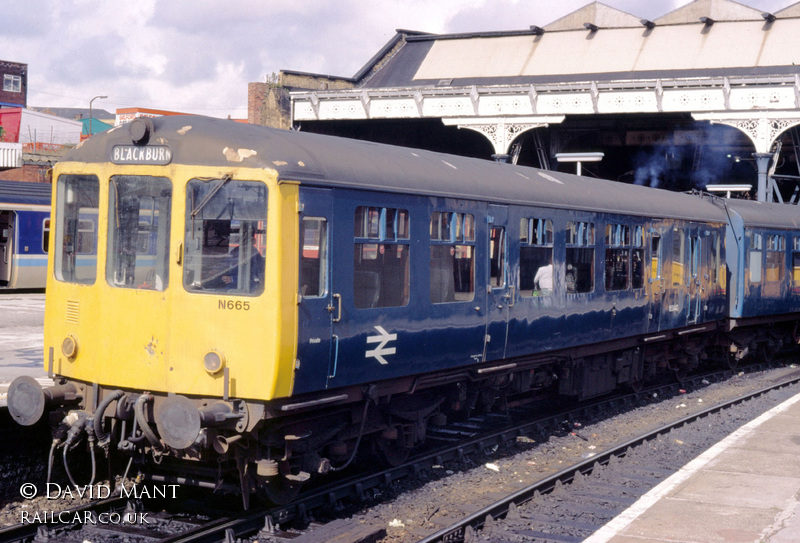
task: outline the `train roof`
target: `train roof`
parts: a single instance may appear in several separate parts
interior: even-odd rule
[[[147,120],[153,131],[148,137],[148,146],[169,146],[171,163],[192,164],[224,167],[241,166],[276,170],[280,179],[318,186],[331,186],[470,199],[500,203],[512,203],[643,216],[719,222],[725,222],[724,210],[704,198],[662,190],[483,160],[356,140],[288,130],[282,130],[199,116],[165,116]],[[94,136],[66,154],[62,161],[109,162],[114,146],[132,147],[132,135],[141,136],[127,124]]]
[[[20,182],[10,181],[0,181],[0,203],[9,204],[50,205],[52,185],[48,183]]]
[[[778,228],[783,229],[796,229],[800,228],[800,209],[795,205],[769,203],[746,200],[732,199],[734,200],[726,200],[726,205],[731,209],[740,215],[746,227]]]

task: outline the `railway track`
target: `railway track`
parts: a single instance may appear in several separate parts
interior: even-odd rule
[[[710,424],[703,427],[705,438],[692,446],[692,454],[688,457],[681,430],[693,431],[689,427],[778,390],[791,388],[791,393],[796,394],[800,379],[800,375],[782,382],[700,411],[608,449],[541,480],[535,482],[484,507],[421,539],[418,543],[456,542],[473,540],[477,531],[483,531],[481,541],[507,541],[510,534],[524,537],[524,541],[556,541],[564,543],[581,541],[636,501],[642,495],[671,475],[694,456],[732,431],[722,425],[719,432],[706,431]],[[646,446],[658,442],[661,449],[675,449],[675,453],[662,451],[657,459],[649,458],[653,454]],[[663,464],[663,457],[671,457],[672,463]],[[540,529],[530,529],[531,524],[538,525]],[[505,520],[501,525],[497,519]]]
[[[375,502],[386,489],[401,481],[413,479],[423,473],[430,473],[444,465],[462,464],[470,457],[480,457],[506,443],[521,439],[540,442],[550,435],[577,435],[573,421],[607,416],[611,413],[623,412],[643,403],[652,402],[655,395],[661,398],[680,393],[680,388],[690,389],[726,379],[732,375],[732,371],[720,371],[677,384],[667,384],[612,399],[588,403],[572,410],[533,418],[527,408],[511,408],[507,416],[489,415],[453,424],[439,429],[431,436],[439,445],[426,453],[417,455],[401,466],[380,471],[352,474],[305,492],[292,504],[240,514],[221,514],[210,520],[187,519],[164,513],[151,513],[152,526],[128,532],[129,541],[167,541],[171,542],[230,541],[258,534],[260,541],[281,541],[288,537],[301,537],[306,532],[311,541],[336,537],[343,541],[360,541],[377,540],[385,534],[385,529],[340,521],[326,525],[315,524],[314,518],[341,517],[359,509],[364,503]],[[32,541],[34,537],[63,541],[63,535],[75,533],[78,542],[85,539],[75,531],[74,523],[49,523],[12,526],[0,531],[0,541]],[[494,519],[510,515],[513,519],[515,507],[529,499],[521,490],[519,496],[510,499],[504,509],[499,502],[493,509],[469,515],[470,520],[460,527],[454,526],[442,531],[447,541],[459,541],[458,537],[468,537],[471,530],[480,529],[488,518]],[[597,463],[606,464],[621,456],[617,448],[595,456],[582,467],[556,474],[539,484],[539,488],[530,491],[530,496],[547,494],[557,487],[595,469]],[[99,506],[111,508],[120,515],[133,511],[124,500],[110,501]],[[90,504],[75,511],[92,511],[96,518],[103,513]],[[281,527],[302,526],[299,530],[284,531]],[[623,444],[623,450],[632,446],[631,442]],[[641,443],[653,438],[641,437]]]

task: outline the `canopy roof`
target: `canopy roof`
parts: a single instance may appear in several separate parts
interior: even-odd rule
[[[775,21],[766,20],[761,11],[729,0],[696,0],[652,21],[594,2],[541,28],[533,25],[530,30],[446,35],[424,34],[399,30],[395,40],[405,40],[403,47],[390,49],[389,59],[374,57],[356,77],[372,74],[356,83],[360,87],[456,86],[650,78],[706,77],[725,75],[797,74],[800,70],[800,49],[797,45],[797,37],[800,33],[800,2],[773,14]]]

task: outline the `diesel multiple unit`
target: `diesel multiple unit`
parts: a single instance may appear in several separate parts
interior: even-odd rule
[[[45,365],[57,384],[43,390],[32,378],[17,378],[8,394],[9,411],[20,424],[32,425],[49,413],[60,419],[53,450],[83,448],[106,450],[110,457],[150,459],[139,467],[150,475],[211,486],[236,485],[246,499],[256,490],[275,502],[289,499],[309,477],[350,465],[358,448],[372,447],[392,464],[401,461],[432,425],[549,391],[582,400],[670,373],[680,376],[707,362],[734,364],[747,355],[770,356],[797,339],[800,319],[800,215],[793,206],[720,199],[706,194],[683,194],[486,161],[193,116],[135,120],[84,142],[56,165],[45,325]]]

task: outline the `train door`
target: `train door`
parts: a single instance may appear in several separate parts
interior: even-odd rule
[[[687,317],[686,310],[687,298],[686,294],[688,249],[687,235],[684,228],[674,227],[667,231],[661,239],[662,245],[667,239],[668,245],[664,245],[662,253],[665,257],[662,266],[664,275],[663,280],[663,291],[661,304],[660,329],[670,329],[685,326]]]
[[[8,286],[12,278],[12,272],[14,248],[15,228],[14,229],[16,215],[14,211],[4,210],[0,212],[0,247],[2,251],[2,260],[0,260],[0,287]]]
[[[650,304],[649,325],[648,332],[658,332],[661,328],[661,314],[663,302],[666,294],[664,272],[664,259],[663,254],[662,231],[654,229],[650,237],[650,254],[649,261],[650,265],[649,286]]]
[[[702,277],[700,271],[701,267],[701,263],[705,261],[703,257],[703,246],[701,237],[696,229],[692,229],[687,238],[688,261],[687,266],[688,297],[687,318],[688,323],[697,323],[701,315],[702,299],[702,295],[704,290]]]
[[[299,262],[298,351],[297,355],[298,365],[295,379],[296,387],[301,383],[303,390],[296,388],[296,392],[324,388],[336,370],[336,341],[332,331],[333,322],[341,317],[341,297],[331,292],[329,243],[332,223],[331,219],[332,203],[330,190],[302,188],[300,192],[302,211],[300,215]]]
[[[514,295],[509,276],[508,255],[508,234],[507,230],[508,216],[508,208],[504,206],[490,205],[488,211],[488,261],[487,303],[486,314],[487,318],[486,331],[484,339],[484,360],[494,360],[503,358],[505,354],[508,330],[509,312],[514,303]]]
[[[413,371],[414,353],[419,347],[409,329],[412,325],[411,288],[411,251],[418,252],[411,239],[411,214],[416,198],[375,194],[352,193],[342,190],[334,197],[332,216],[334,231],[330,232],[331,287],[332,343],[328,389],[407,374]],[[414,220],[418,233],[427,232],[428,220]]]

